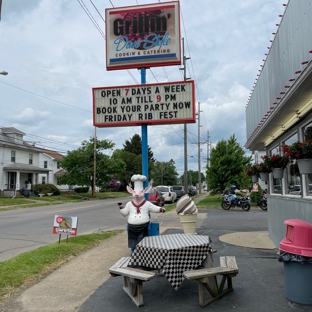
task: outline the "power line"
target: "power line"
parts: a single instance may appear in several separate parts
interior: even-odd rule
[[[24,89],[13,85],[2,81],[0,81],[0,83],[7,85],[11,87],[28,93],[48,100],[51,101],[64,105],[81,110],[88,112],[92,112],[90,110],[86,110],[82,108],[72,105],[66,103],[53,99],[47,97]]]
[[[95,20],[90,12],[84,3],[83,0],[77,0],[80,5],[85,12],[88,16],[101,35],[105,40],[106,38],[106,36],[105,35],[98,24],[97,24],[96,20]]]

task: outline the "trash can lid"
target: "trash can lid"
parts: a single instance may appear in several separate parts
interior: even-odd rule
[[[312,257],[312,224],[302,220],[298,219],[290,219],[283,222],[286,224],[286,236],[280,243],[280,250],[291,253],[308,257]]]

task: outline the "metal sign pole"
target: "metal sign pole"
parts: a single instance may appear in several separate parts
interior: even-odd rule
[[[144,187],[145,189],[148,185],[149,178],[148,175],[148,134],[147,125],[145,124],[144,123],[141,127],[141,135],[142,139],[141,143],[142,155],[142,175],[146,176],[146,181],[144,181]],[[141,84],[146,84],[146,68],[141,68]],[[145,199],[148,200],[148,194],[145,194]]]

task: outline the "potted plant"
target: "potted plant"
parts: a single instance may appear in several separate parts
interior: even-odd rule
[[[272,170],[274,178],[282,178],[283,176],[283,171],[286,167],[291,161],[290,157],[287,155],[274,154],[270,157],[265,155],[266,156],[261,156],[261,157],[263,160],[264,165]]]
[[[251,177],[253,183],[254,182],[258,182],[258,178],[261,171],[259,165],[260,164],[255,164],[251,166],[246,168],[244,171],[244,174],[247,176]]]
[[[271,168],[267,166],[264,162],[263,162],[259,164],[260,170],[260,177],[262,181],[268,181],[269,179],[269,173],[273,172],[272,171]]]
[[[298,164],[299,170],[301,174],[308,173],[306,174],[312,173],[312,140],[308,140],[303,142],[298,141],[290,145],[284,145],[283,148],[285,155],[287,155],[291,160],[295,160]]]

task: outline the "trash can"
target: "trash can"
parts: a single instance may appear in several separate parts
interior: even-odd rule
[[[284,264],[284,272],[285,282],[286,298],[295,303],[307,305],[312,305],[312,289],[311,285],[312,267],[312,224],[302,220],[296,219],[289,219],[284,222],[286,225],[286,236],[280,243],[280,255],[278,261],[283,262]]]

